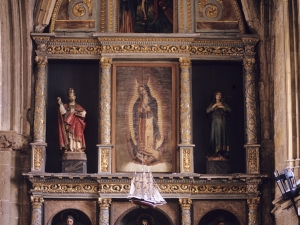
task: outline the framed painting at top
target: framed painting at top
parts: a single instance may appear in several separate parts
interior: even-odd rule
[[[114,147],[113,161],[116,172],[140,172],[147,167],[153,172],[173,172],[175,168],[176,128],[176,103],[175,99],[176,93],[176,64],[172,63],[155,63],[151,64],[133,63],[118,63],[113,65],[113,100],[112,104],[113,108],[113,129],[112,140]]]

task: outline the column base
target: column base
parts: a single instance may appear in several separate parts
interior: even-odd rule
[[[102,173],[111,174],[111,160],[112,162],[111,157],[112,145],[97,145],[98,149],[98,173]]]
[[[62,157],[62,172],[65,173],[79,173],[86,174],[87,172],[87,161],[86,154],[81,152],[65,152]]]
[[[194,171],[194,165],[193,154],[194,146],[196,145],[188,144],[181,144],[179,145],[178,145],[180,149],[180,173],[193,173]]]
[[[209,174],[229,174],[230,172],[230,161],[228,160],[208,160],[210,161],[206,161],[206,173]]]

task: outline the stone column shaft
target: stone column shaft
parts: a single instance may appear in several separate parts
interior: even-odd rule
[[[102,145],[105,144],[110,144],[111,142],[111,69],[112,59],[110,58],[101,58],[100,62],[102,70],[101,79],[101,91],[100,95],[101,100],[100,105],[100,119],[101,117],[100,126],[101,129],[100,134],[100,141]]]
[[[109,208],[111,203],[111,199],[101,198],[100,199],[99,197],[98,202],[100,209],[99,221],[99,225],[109,225]]]
[[[184,225],[191,225],[191,214],[190,207],[191,209],[192,200],[190,199],[179,199],[179,202],[181,206],[182,212],[182,219],[181,224]]]
[[[260,145],[257,144],[257,121],[256,117],[257,113],[256,103],[255,86],[255,46],[258,41],[258,38],[252,37],[246,37],[242,39],[245,46],[245,56],[243,60],[243,64],[245,73],[244,75],[245,81],[245,102],[246,108],[245,106],[246,114],[246,134],[247,138],[245,146],[246,150],[247,173],[252,174],[260,174],[259,159],[259,149]]]
[[[100,143],[101,144],[97,145],[98,149],[98,173],[111,173],[112,154],[111,153],[112,149],[111,140],[111,106],[112,102],[111,98],[111,70],[112,58],[106,58],[102,57],[100,61],[101,69],[102,72],[100,84],[101,88],[100,95],[101,102],[100,103],[100,139]]]
[[[35,60],[36,60],[37,64],[36,73],[35,97],[35,101],[34,120],[34,142],[38,142],[45,143],[45,134],[46,106],[46,90],[47,86],[46,81],[46,69],[48,61],[46,56],[36,56]]]
[[[190,77],[190,67],[191,63],[190,58],[180,58],[180,69],[181,67],[180,84],[181,88],[180,89],[180,127],[181,143],[184,144],[191,144],[191,87],[190,89],[191,84]]]
[[[31,225],[42,225],[42,207],[44,200],[42,197],[39,197],[31,196],[32,210],[32,216]]]
[[[257,225],[258,223],[258,208],[260,200],[260,198],[258,197],[256,198],[251,198],[247,199],[247,203],[249,208],[248,217],[248,225]]]

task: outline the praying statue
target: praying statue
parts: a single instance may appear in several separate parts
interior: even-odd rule
[[[59,134],[59,139],[60,149],[65,152],[84,152],[86,148],[85,140],[84,136],[84,132],[86,125],[85,121],[86,113],[85,109],[81,106],[75,102],[76,98],[75,92],[73,88],[69,88],[67,93],[69,102],[65,104],[63,104],[60,97],[57,98],[59,106],[58,120]]]
[[[209,106],[206,111],[210,116],[211,123],[210,142],[210,147],[208,155],[208,160],[226,160],[229,154],[229,143],[228,138],[227,121],[228,113],[231,112],[231,108],[225,103],[221,91],[216,91],[218,92],[215,92],[213,101]]]

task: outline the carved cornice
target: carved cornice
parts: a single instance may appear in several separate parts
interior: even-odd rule
[[[235,195],[244,196],[244,198],[250,197],[255,197],[259,195],[258,188],[261,182],[261,178],[256,178],[253,175],[253,178],[241,179],[224,179],[220,178],[216,180],[199,179],[183,178],[178,177],[174,178],[156,178],[156,182],[161,193],[168,195],[169,194],[183,194],[195,196],[205,195],[209,196],[220,195]],[[114,178],[109,177],[105,178],[78,178],[71,177],[67,178],[43,177],[33,177],[30,175],[29,179],[32,184],[31,193],[54,194],[59,195],[69,193],[93,194],[97,195],[106,194],[125,194],[129,193],[130,187],[130,178]]]
[[[153,37],[149,36],[124,35],[120,37],[115,35],[105,36],[102,34],[94,34],[92,38],[68,37],[69,38],[55,37],[50,34],[48,36],[35,34],[32,37],[39,46],[38,52],[44,51],[47,54],[55,55],[60,54],[75,54],[100,55],[103,53],[112,53],[116,54],[121,53],[172,53],[185,54],[197,56],[205,55],[218,56],[229,56],[253,58],[255,54],[255,45],[259,38],[246,37],[231,39],[202,39],[192,34],[188,35],[163,37],[158,35]]]

